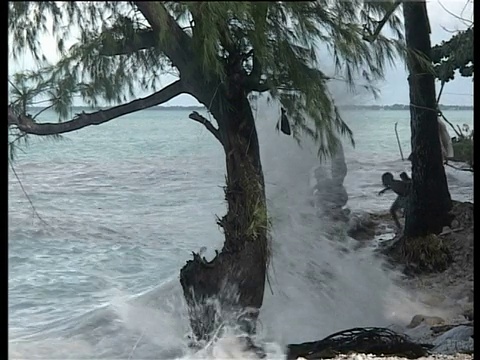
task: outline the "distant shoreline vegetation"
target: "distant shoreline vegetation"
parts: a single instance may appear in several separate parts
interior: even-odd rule
[[[357,110],[361,109],[366,110],[410,110],[409,105],[403,104],[394,104],[392,105],[338,105],[339,109]],[[439,105],[440,110],[473,110],[473,106],[457,105]]]
[[[148,108],[140,111],[206,111],[206,107],[202,106],[155,106]],[[96,107],[94,108],[86,106],[72,106],[70,110],[74,113],[78,113],[83,111],[88,112],[97,111],[102,109],[102,107]],[[42,107],[37,107],[33,106],[26,109],[30,112],[35,112],[39,111],[43,109]],[[109,107],[105,107],[104,110],[110,109]]]
[[[392,105],[341,105],[337,106],[341,109],[350,110],[398,110],[409,111],[409,105],[401,104],[394,104]],[[154,106],[141,111],[204,111],[207,109],[203,106]],[[440,105],[440,110],[473,110],[473,106],[457,105]],[[77,113],[84,111],[89,112],[101,109],[102,108],[94,108],[82,106],[72,106],[72,112]],[[43,109],[39,107],[29,107],[27,111],[37,112]]]

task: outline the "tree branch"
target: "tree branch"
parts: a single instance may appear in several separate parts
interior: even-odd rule
[[[33,212],[33,214],[37,216],[42,222],[50,227],[51,227],[39,214],[36,209],[30,197],[26,191],[11,161],[9,159],[9,164],[11,169],[20,185],[22,191],[26,197],[30,204],[32,208]]]
[[[269,4],[268,2],[258,2],[254,3],[256,15],[255,24],[256,28],[259,33],[266,33],[267,17],[268,16]],[[263,72],[263,65],[260,60],[258,55],[255,52],[253,48],[249,53],[251,52],[252,60],[252,70],[249,76],[250,81],[253,83],[259,83]]]
[[[402,0],[397,0],[392,6],[392,7],[384,16],[378,23],[377,27],[373,33],[368,29],[367,30],[366,26],[364,30],[369,32],[371,34],[367,35],[363,35],[363,40],[367,41],[368,42],[373,42],[376,40],[380,33],[382,29],[387,22],[390,17],[395,11],[402,2]]]
[[[461,21],[466,25],[473,25],[473,21],[466,19],[461,16],[459,16],[450,11],[439,1],[438,2],[439,4],[448,14]]]
[[[174,38],[170,39],[162,44],[162,50],[165,54],[179,70],[186,67],[193,58],[191,42],[191,38],[186,34],[172,16],[168,12],[166,8],[160,2],[146,1],[135,1],[134,3],[139,10],[151,26],[156,36],[159,36],[163,32],[167,33]],[[166,29],[161,19],[166,17]]]
[[[444,164],[454,169],[462,171],[466,171],[474,173],[473,172],[475,171],[471,168],[463,168],[457,167],[448,163]],[[456,161],[454,158],[450,159],[450,158],[447,160]]]
[[[110,56],[123,55],[130,54],[144,49],[153,48],[157,44],[155,36],[153,30],[144,30],[136,32],[134,36],[130,36],[126,39],[119,40],[115,42],[108,41],[110,42],[102,41],[102,47],[100,50],[100,55],[106,56]]]
[[[213,125],[213,124],[204,117],[197,112],[195,111],[189,115],[189,118],[204,125],[209,132],[213,134],[218,141],[223,145],[224,145],[223,141],[221,138],[219,131]]]
[[[458,131],[457,130],[451,122],[444,116],[443,112],[439,111],[440,115],[446,123],[450,125],[450,126],[454,131],[458,137],[459,138],[463,137],[462,136],[462,133],[460,129],[460,132]],[[438,107],[438,104],[437,105]]]
[[[161,104],[183,93],[184,87],[180,79],[147,97],[134,100],[128,103],[116,106],[111,108],[90,113],[83,112],[75,116],[72,120],[59,123],[37,123],[29,116],[23,114],[17,115],[11,106],[8,107],[8,126],[16,125],[19,130],[27,133],[41,136],[59,134],[74,131],[92,125],[99,125],[121,116]]]

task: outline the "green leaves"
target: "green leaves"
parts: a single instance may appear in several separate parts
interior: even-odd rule
[[[78,96],[91,106],[122,102],[135,95],[136,90],[155,90],[161,74],[167,73],[179,76],[179,67],[185,68],[185,63],[207,82],[220,83],[225,81],[229,60],[240,55],[243,59],[241,64],[248,83],[247,93],[254,90],[267,91],[287,109],[289,118],[294,121],[294,135],[298,138],[302,135],[309,136],[319,143],[319,153],[326,156],[335,146],[339,135],[347,136],[353,144],[352,133],[341,117],[328,90],[328,83],[332,78],[346,82],[353,92],[358,85],[367,88],[375,95],[374,82],[382,78],[386,64],[392,63],[400,49],[402,40],[401,21],[393,9],[394,1],[353,0],[349,1],[320,0],[292,2],[161,2],[148,5],[132,2],[9,2],[9,36],[15,45],[13,55],[16,59],[22,51],[31,51],[39,61],[45,60],[40,47],[39,37],[49,31],[57,38],[57,47],[62,56],[58,63],[51,65],[43,61],[40,70],[23,74],[23,83],[37,90],[29,93],[30,101],[41,89],[61,118],[65,118],[74,98]],[[387,13],[385,24],[396,32],[398,39],[389,39],[379,34],[371,44],[362,40],[367,28],[373,28]],[[328,77],[320,70],[321,64],[317,58],[319,45],[328,47],[336,66],[336,72]],[[71,36],[77,31],[79,37],[73,46],[67,47]],[[171,57],[172,49],[181,56]],[[182,76],[192,76],[187,71]]]
[[[474,51],[473,47],[474,27],[473,24],[471,27],[452,36],[448,41],[444,41],[440,44],[432,47],[431,53],[431,57],[434,64],[436,76],[441,82],[447,82],[454,79],[455,71],[459,70],[461,76],[468,77],[473,76],[474,66]]]
[[[145,24],[138,20],[138,14],[129,11],[130,17],[125,14],[125,3],[63,3],[60,8],[54,3],[28,2],[23,4],[9,3],[12,11],[9,24],[12,30],[10,34],[16,46],[13,55],[19,55],[23,49],[33,52],[36,58],[40,58],[41,51],[38,40],[41,32],[30,31],[25,33],[22,29],[33,25],[29,12],[37,12],[43,9],[50,14],[54,14],[51,29],[58,38],[57,48],[63,55],[59,62],[53,65],[42,63],[40,70],[28,72],[29,85],[35,88],[49,87],[53,89],[42,95],[48,96],[61,119],[66,119],[74,97],[80,97],[89,105],[93,106],[127,101],[127,97],[134,95],[134,89],[151,89],[156,87],[160,72],[166,67],[171,69],[171,65],[167,60],[156,48],[134,51],[128,51],[136,47],[142,47],[140,43],[145,40]],[[75,26],[79,35],[78,41],[67,50],[65,46],[67,35]],[[32,29],[46,29],[46,19],[42,18],[40,25],[35,23],[37,27]],[[106,49],[115,56],[104,56],[101,49]],[[147,39],[148,45],[153,43],[151,39]],[[28,37],[29,41],[23,41],[24,37]]]

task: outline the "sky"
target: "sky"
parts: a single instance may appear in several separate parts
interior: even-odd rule
[[[409,104],[409,98],[407,72],[403,61],[399,59],[396,66],[387,70],[385,76],[385,80],[376,85],[380,92],[380,97],[376,99],[371,95],[364,92],[356,95],[348,93],[344,86],[334,85],[333,93],[338,103],[391,105],[392,104]],[[473,0],[427,0],[427,7],[432,31],[431,36],[432,46],[448,39],[452,36],[452,32],[465,29],[469,24],[458,17],[473,21]],[[445,85],[442,95],[441,103],[451,105],[473,105],[473,83],[472,78],[464,78],[457,75],[454,80]],[[199,104],[191,95],[181,95],[162,105],[165,106],[194,106]],[[50,61],[57,59],[55,40],[51,37],[43,37],[42,46]],[[9,62],[9,74],[22,69],[35,67],[31,56],[24,56],[17,64]],[[175,79],[171,76],[166,75],[161,84],[167,85]],[[146,93],[139,96],[148,96]],[[439,88],[437,83],[437,93]]]

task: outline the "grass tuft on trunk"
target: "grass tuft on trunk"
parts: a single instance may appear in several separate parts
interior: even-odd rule
[[[405,272],[417,274],[424,273],[436,273],[445,271],[452,262],[452,256],[448,247],[442,238],[432,234],[423,237],[411,238],[403,237],[386,250],[386,254],[390,256],[394,261],[405,265]]]

